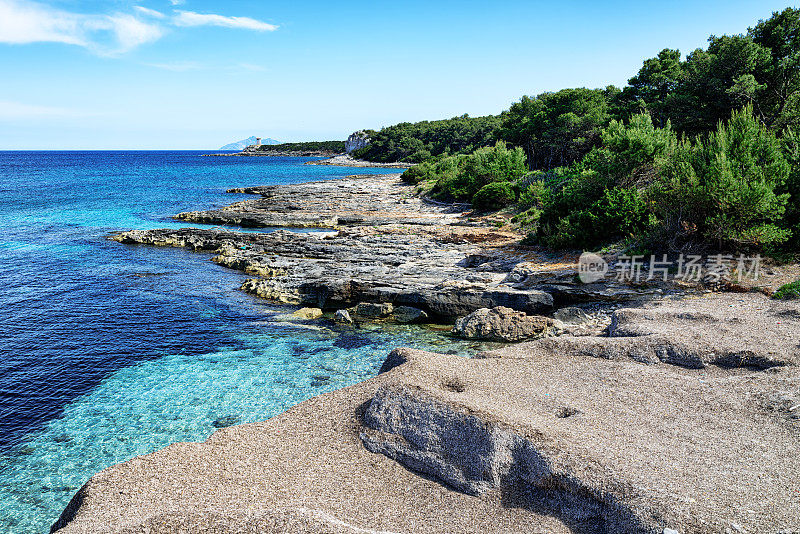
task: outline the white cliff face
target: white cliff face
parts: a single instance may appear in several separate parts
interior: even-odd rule
[[[354,151],[365,147],[370,144],[370,139],[364,130],[352,133],[348,138],[345,143],[345,150],[347,154],[349,154]]]

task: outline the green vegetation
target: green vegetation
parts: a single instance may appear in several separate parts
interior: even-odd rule
[[[781,287],[773,294],[773,298],[778,299],[786,300],[793,299],[800,299],[800,280],[787,284]]]
[[[620,95],[618,106],[629,114],[646,111],[652,115],[657,125],[663,126],[668,119],[679,132],[694,135],[714,130],[718,122],[727,119],[731,112],[751,103],[758,118],[771,130],[780,131],[789,126],[797,126],[800,114],[800,10],[788,8],[765,21],[761,21],[745,34],[709,38],[709,48],[693,50],[682,62],[678,50],[664,49],[656,58],[648,59]]]
[[[495,139],[494,133],[500,123],[499,117],[492,116],[472,118],[466,115],[452,119],[411,123],[403,123],[384,128],[377,132],[367,131],[372,143],[368,147],[354,152],[354,157],[376,162],[408,162],[419,163],[438,156],[446,156],[471,152],[479,148],[493,144]]]
[[[478,209],[496,209],[514,203],[517,199],[516,182],[527,173],[527,169],[524,152],[519,148],[508,148],[504,142],[498,142],[495,146],[478,149],[472,154],[446,157],[434,162],[423,163],[404,172],[403,179],[408,183],[432,182],[431,194],[438,199],[473,202]]]
[[[650,195],[656,202],[656,211],[668,230],[697,235],[700,239],[728,247],[738,248],[743,245],[758,246],[785,242],[791,234],[790,230],[779,226],[789,198],[789,194],[783,192],[790,169],[782,153],[779,140],[756,119],[749,107],[741,111],[734,111],[728,123],[720,123],[716,130],[707,136],[698,137],[694,143],[682,142],[664,166],[660,178]]]
[[[544,93],[535,97],[525,96],[502,115],[502,123],[497,133],[498,137],[524,149],[531,169],[547,169],[570,164],[585,155],[598,142],[601,129],[609,122],[609,99],[619,91],[612,88],[605,90],[579,89],[563,89],[555,93]]]
[[[513,185],[509,182],[493,182],[484,186],[475,193],[472,198],[472,203],[475,208],[481,210],[494,210],[499,209],[514,203],[517,197]]]
[[[258,150],[265,151],[298,152],[310,152],[314,151],[329,152],[337,154],[345,152],[345,141],[310,141],[308,142],[285,143],[274,145],[261,145]]]
[[[398,125],[373,133],[373,144],[358,155],[374,161],[410,161],[422,163],[404,173],[405,181],[419,184],[435,198],[471,202],[478,211],[504,209],[518,225],[531,231],[527,241],[560,248],[592,248],[622,242],[629,247],[653,250],[679,249],[698,246],[779,253],[800,250],[800,133],[800,58],[800,9],[787,8],[739,35],[712,36],[706,49],[693,50],[684,58],[678,50],[666,49],[646,61],[625,88],[575,88],[523,97],[498,117],[460,118],[442,121]]]
[[[646,233],[656,225],[651,206],[645,194],[648,185],[654,181],[658,173],[658,167],[677,145],[677,140],[669,125],[662,129],[654,127],[649,115],[643,114],[634,117],[628,122],[613,121],[600,134],[600,144],[581,160],[568,167],[560,167],[541,174],[546,188],[541,201],[542,214],[536,231],[530,238],[555,248],[579,247],[586,248]]]

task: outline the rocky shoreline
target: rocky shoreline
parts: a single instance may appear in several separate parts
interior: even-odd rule
[[[327,158],[335,156],[336,152],[315,150],[307,151],[268,150],[245,150],[234,153],[214,153],[204,154],[205,157],[323,157]]]
[[[211,153],[202,155],[205,157],[319,157],[327,159],[306,162],[305,165],[338,166],[345,167],[368,168],[405,169],[412,167],[413,164],[397,162],[387,163],[373,162],[355,159],[348,154],[337,153],[332,151],[320,150],[299,151],[289,150],[272,149],[252,146],[235,153]]]
[[[576,278],[576,256],[518,246],[520,235],[462,207],[427,203],[394,174],[318,182],[231,190],[256,196],[222,209],[178,214],[176,219],[223,226],[319,228],[329,231],[250,233],[214,228],[122,232],[112,237],[120,243],[187,248],[214,254],[212,261],[253,275],[241,289],[270,300],[304,306],[301,316],[313,320],[359,321],[455,322],[454,335],[484,339],[526,341],[485,353],[476,359],[402,349],[389,354],[379,376],[351,387],[313,398],[266,422],[222,429],[201,444],[178,444],[99,472],[80,490],[52,529],[59,532],[394,532],[715,533],[740,532],[797,533],[800,522],[800,305],[772,300],[760,293],[715,293],[664,282],[626,283],[613,279],[585,285]]]
[[[349,167],[377,168],[406,169],[412,167],[413,164],[398,162],[386,163],[372,162],[363,160],[359,160],[354,158],[348,154],[338,154],[324,160],[314,161],[305,163],[309,165],[338,166]]]

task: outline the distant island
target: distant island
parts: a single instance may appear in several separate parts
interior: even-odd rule
[[[249,146],[258,144],[257,143],[258,138],[255,136],[250,136],[252,137],[235,142],[224,145],[218,150],[242,150]],[[261,145],[277,145],[281,143],[276,140],[269,138],[261,138]]]

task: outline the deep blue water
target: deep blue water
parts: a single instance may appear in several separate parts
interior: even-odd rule
[[[251,158],[201,157],[202,152],[0,152],[0,457],[0,532],[46,532],[73,494],[95,471],[179,441],[202,441],[218,427],[267,419],[302,400],[373,376],[388,351],[397,345],[448,348],[449,341],[414,327],[355,332],[289,323],[279,316],[291,310],[251,298],[237,290],[245,276],[210,263],[210,256],[176,249],[126,246],[106,239],[108,232],[125,229],[188,226],[170,219],[176,212],[221,206],[246,197],[224,193],[227,188],[334,178],[376,170],[302,165],[309,158]]]

